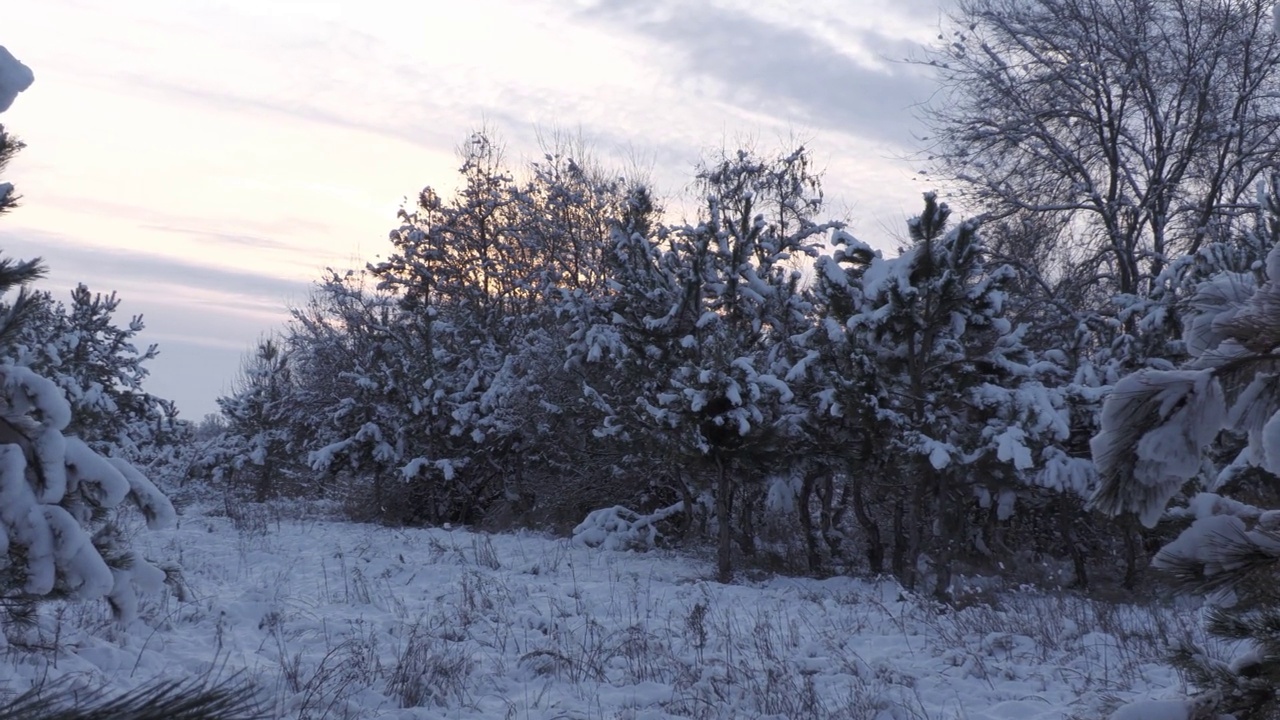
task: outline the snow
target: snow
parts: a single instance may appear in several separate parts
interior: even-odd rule
[[[1010,426],[996,438],[997,442],[997,458],[1004,463],[1012,461],[1015,467],[1020,470],[1028,469],[1034,466],[1031,450],[1025,445],[1026,433],[1019,427]]]
[[[1262,467],[1273,474],[1280,472],[1280,412],[1276,412],[1264,425],[1260,435],[1262,455]]]
[[[0,45],[0,112],[3,112],[9,108],[19,93],[30,87],[34,81],[34,75],[30,68],[19,61],[4,47]],[[1,197],[8,193],[0,193]]]
[[[951,462],[951,447],[944,443],[926,439],[923,444],[924,450],[928,450],[928,459],[935,470],[942,470],[948,467]]]
[[[0,535],[5,538],[0,541],[6,550],[12,549],[15,541],[23,550],[26,562],[24,593],[45,594],[52,588],[54,580],[54,539],[50,528],[25,477],[27,465],[23,452],[17,445],[0,445]]]
[[[66,437],[65,442],[65,460],[68,473],[68,481],[74,488],[84,484],[90,486],[82,489],[92,495],[101,506],[110,508],[118,505],[129,495],[130,483],[120,470],[107,459],[100,456],[79,439],[74,437]]]
[[[1211,575],[1219,573],[1225,567],[1222,558],[1222,543],[1234,541],[1247,535],[1243,521],[1233,515],[1211,515],[1206,518],[1199,518],[1170,543],[1161,549],[1152,564],[1159,568],[1164,568],[1166,559],[1173,557],[1184,557],[1189,560],[1196,560],[1204,563],[1204,574]]]
[[[1165,700],[1161,701],[1145,701],[1128,705],[1119,709],[1110,716],[1110,720],[1190,720],[1192,707],[1190,702],[1179,700]]]
[[[61,653],[28,655],[0,652],[0,694],[69,676],[123,690],[153,681],[244,670],[259,683],[275,717],[448,718],[735,718],[826,717],[1064,720],[1076,716],[1101,716],[1110,698],[1141,701],[1150,714],[1124,709],[1115,718],[1177,718],[1178,702],[1149,700],[1178,682],[1156,642],[1137,642],[1156,621],[1151,611],[1121,605],[1095,606],[1074,596],[1009,593],[996,608],[979,605],[940,613],[932,603],[915,600],[891,582],[777,577],[731,585],[715,584],[709,559],[670,551],[608,551],[538,534],[487,535],[460,530],[393,528],[328,521],[304,506],[241,507],[235,519],[193,506],[173,529],[139,533],[132,542],[142,557],[181,560],[186,600],[164,592],[139,596],[136,620],[114,626],[102,604],[47,602],[25,641],[59,641]],[[151,567],[145,578],[154,589],[162,574]]]
[[[608,550],[653,549],[659,534],[656,524],[684,511],[684,503],[680,502],[647,515],[642,515],[622,506],[615,506],[592,511],[574,530],[572,535],[574,544],[583,547],[598,547]]]
[[[107,462],[125,478],[129,486],[129,496],[145,517],[149,529],[156,530],[172,527],[177,521],[176,512],[169,499],[146,477],[131,464],[119,458],[107,458]]]
[[[1202,468],[1202,452],[1217,435],[1226,420],[1227,410],[1221,386],[1212,373],[1204,371],[1145,371],[1130,375],[1118,382],[1103,410],[1099,432],[1091,441],[1095,462],[1109,467],[1117,456],[1134,452],[1133,481],[1150,489],[1139,505],[1127,508],[1135,511],[1144,525],[1152,528],[1163,512],[1167,502],[1187,480],[1198,474]],[[1143,431],[1135,444],[1128,445],[1136,429]]]
[[[67,427],[71,419],[71,409],[64,392],[58,385],[23,366],[6,364],[0,371],[6,393],[12,405],[11,410],[14,415],[23,415],[33,411],[47,428],[61,431]]]
[[[55,549],[55,565],[60,571],[67,589],[77,598],[97,598],[105,595],[112,590],[115,582],[112,572],[92,544],[91,540],[74,518],[62,508],[57,506],[44,506],[43,511],[47,522],[55,537],[60,537],[61,541]]]

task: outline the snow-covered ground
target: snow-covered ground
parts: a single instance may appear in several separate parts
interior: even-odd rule
[[[140,532],[134,540],[152,559],[180,561],[190,595],[182,600],[172,593],[144,600],[140,618],[124,629],[113,625],[103,605],[46,605],[39,627],[13,639],[63,650],[0,649],[0,690],[21,690],[71,673],[88,686],[106,682],[123,689],[156,679],[247,671],[282,718],[814,718],[1018,720],[1095,716],[1110,698],[1163,697],[1178,680],[1161,659],[1163,641],[1198,623],[1194,613],[1172,613],[1029,592],[1003,595],[998,610],[984,604],[945,612],[925,601],[903,597],[893,584],[850,579],[775,578],[726,586],[712,582],[713,568],[706,560],[670,552],[632,553],[575,547],[569,541],[532,534],[490,535],[448,529],[399,529],[293,517],[258,509],[231,518],[190,510],[173,531]]]

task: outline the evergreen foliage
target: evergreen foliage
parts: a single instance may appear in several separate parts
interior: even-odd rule
[[[264,720],[272,716],[255,697],[253,685],[236,676],[220,681],[208,681],[203,679],[152,683],[118,697],[110,697],[100,692],[86,691],[68,692],[69,681],[56,682],[27,692],[0,705],[0,720]]]
[[[138,591],[157,591],[167,578],[165,572],[133,551],[116,513],[126,499],[139,509],[152,529],[174,523],[175,511],[167,498],[119,453],[121,439],[133,450],[140,435],[132,425],[148,420],[147,410],[165,406],[140,391],[141,365],[154,351],[139,356],[127,340],[142,326],[138,318],[124,331],[110,324],[115,299],[91,298],[83,287],[75,292],[73,309],[50,309],[47,296],[32,295],[26,286],[45,272],[40,260],[20,262],[0,259],[0,294],[20,289],[0,315],[0,610],[21,612],[37,601],[52,598],[107,599],[117,618],[126,620],[135,615]],[[0,171],[19,146],[0,129]],[[13,206],[12,187],[6,184],[2,210]],[[54,374],[57,382],[42,375],[41,370]]]

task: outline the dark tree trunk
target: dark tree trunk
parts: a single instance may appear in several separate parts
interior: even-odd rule
[[[881,535],[880,529],[867,510],[864,493],[863,481],[853,479],[852,472],[849,477],[847,494],[851,494],[853,508],[856,520],[866,536],[866,551],[870,571],[875,574],[882,574],[884,570],[885,550]]]
[[[944,548],[939,552],[936,567],[936,583],[934,591],[935,599],[943,603],[950,603],[952,598],[950,591],[950,587],[952,579],[952,551],[944,544]]]
[[[679,532],[682,539],[687,538],[692,530],[694,521],[694,496],[688,484],[684,480],[680,472],[676,469],[673,473],[673,479],[676,485],[684,507],[684,511],[681,516]]]
[[[926,520],[925,506],[926,488],[925,482],[921,480],[916,480],[912,490],[905,520],[904,576],[902,581],[905,588],[911,591],[915,591],[918,579],[918,563],[922,547],[922,525]]]
[[[272,494],[272,484],[274,468],[272,463],[266,463],[259,467],[258,478],[255,497],[257,502],[264,502],[270,498]]]
[[[738,537],[739,545],[745,557],[755,557],[756,550],[755,514],[761,498],[760,494],[743,491],[742,496],[742,503],[739,509],[739,518],[740,532]]]
[[[1125,560],[1126,569],[1123,587],[1127,590],[1136,589],[1140,570],[1139,565],[1140,546],[1137,529],[1135,525],[1135,517],[1131,514],[1127,514],[1122,517],[1121,528],[1124,538]]]
[[[951,599],[950,589],[953,572],[953,565],[960,546],[960,540],[964,532],[963,509],[960,499],[940,488],[937,513],[939,534],[935,537],[937,549],[934,559],[935,579],[934,597],[939,601],[949,603]]]
[[[1060,533],[1073,560],[1074,578],[1071,587],[1082,589],[1088,589],[1088,579],[1086,561],[1086,554],[1075,531],[1075,523],[1080,514],[1070,499],[1064,497],[1059,500]]]
[[[905,524],[905,504],[902,497],[896,497],[894,503],[894,515],[893,523],[894,539],[892,557],[892,569],[894,576],[905,585],[908,581],[906,565],[907,545],[907,540]]]
[[[819,547],[819,537],[814,528],[812,515],[811,504],[818,471],[811,471],[805,474],[800,491],[797,510],[799,522],[805,539],[808,570],[812,573],[817,574],[822,570],[822,562]]]
[[[841,530],[844,520],[849,508],[851,496],[848,490],[848,484],[847,480],[839,489],[839,500],[834,502],[827,527],[831,534],[828,541],[833,554],[838,560],[843,560],[844,556],[842,547],[844,535]],[[831,475],[828,484],[831,493],[836,493],[835,475]]]
[[[718,532],[718,541],[717,564],[719,582],[727,584],[732,582],[733,577],[732,568],[732,536],[731,513],[731,497],[732,483],[730,478],[728,464],[717,454],[715,458],[719,473],[716,497]]]
[[[837,504],[835,497],[835,480],[834,475],[828,473],[819,486],[819,494],[821,502],[821,533],[827,544],[834,562],[844,562],[843,535],[840,530],[840,523],[846,509],[849,499],[847,493],[843,494]]]

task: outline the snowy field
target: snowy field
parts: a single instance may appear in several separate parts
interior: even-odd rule
[[[0,690],[15,691],[70,674],[79,683],[127,688],[154,680],[246,671],[282,718],[814,718],[1020,720],[1095,716],[1116,699],[1166,696],[1178,678],[1162,661],[1163,643],[1198,622],[1194,612],[1172,613],[1024,592],[1003,595],[998,609],[979,604],[947,613],[923,600],[903,598],[893,584],[850,579],[777,578],[725,586],[711,581],[715,570],[707,560],[669,552],[642,554],[575,548],[569,541],[532,534],[487,535],[458,530],[389,528],[292,517],[258,508],[235,519],[189,510],[175,531],[139,532],[135,541],[152,559],[180,561],[189,593],[184,600],[171,593],[144,601],[140,618],[125,629],[112,624],[104,604],[46,607],[39,624],[0,651]],[[17,649],[18,642],[62,651]]]

